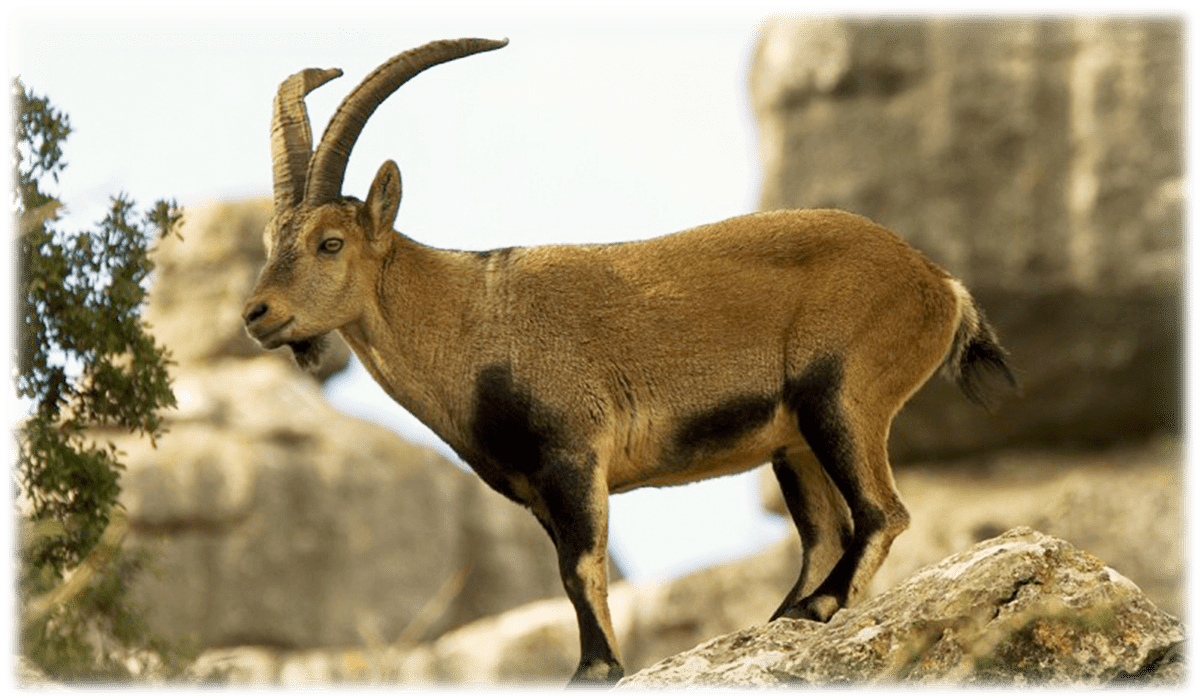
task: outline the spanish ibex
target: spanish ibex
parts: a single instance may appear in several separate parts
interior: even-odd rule
[[[402,192],[399,171],[390,159],[380,167],[364,202],[340,194],[349,154],[371,113],[401,85],[430,66],[506,45],[507,41],[464,39],[434,42],[396,56],[371,73],[339,106],[314,153],[304,96],[342,71],[307,69],[284,80],[275,99],[272,129],[275,213],[264,234],[268,259],[243,314],[249,333],[268,349],[289,345],[301,367],[317,364],[325,334],[337,330],[386,393],[438,434],[489,486],[531,510],[556,545],[563,584],[577,614],[582,656],[572,681],[616,682],[623,674],[606,599],[608,495],[646,486],[665,486],[736,473],[770,461],[804,546],[800,577],[773,615],[824,621],[859,596],[909,519],[892,481],[886,446],[891,419],[940,366],[976,401],[991,377],[1016,384],[995,334],[964,286],[884,227],[837,210],[775,211],[744,216],[651,240],[607,245],[553,246],[463,252],[426,247],[392,229]]]

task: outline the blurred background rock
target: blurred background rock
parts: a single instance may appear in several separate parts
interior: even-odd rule
[[[760,129],[764,175],[761,208],[834,206],[883,222],[965,282],[986,309],[1019,370],[1025,400],[1008,403],[996,416],[964,409],[948,383],[931,383],[902,413],[891,434],[895,461],[950,456],[1019,445],[1100,447],[1181,428],[1181,361],[1183,198],[1182,22],[1171,19],[831,19],[774,21],[765,25],[750,74],[752,102]]]

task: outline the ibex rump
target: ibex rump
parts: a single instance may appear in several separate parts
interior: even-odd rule
[[[303,70],[280,85],[272,130],[276,212],[264,235],[269,258],[244,313],[248,331],[267,348],[289,345],[302,366],[316,365],[324,335],[337,329],[379,384],[454,449],[491,487],[533,511],[556,545],[564,587],[578,614],[582,658],[572,681],[615,682],[623,674],[606,600],[607,495],[644,486],[664,486],[733,473],[771,462],[804,545],[799,580],[774,614],[824,621],[859,595],[909,520],[892,481],[886,446],[890,422],[903,403],[941,366],[972,396],[988,373],[1013,383],[1003,350],[966,288],[886,229],[858,216],[832,210],[780,211],[745,216],[648,241],[603,245],[512,248],[477,253],[434,249],[392,230],[401,195],[399,171],[391,160],[381,166],[364,202],[339,194],[351,146],[374,109],[405,81],[431,65],[502,46],[507,42],[466,39],[432,43],[399,55],[369,75],[341,104],[314,154],[303,96],[341,71]]]

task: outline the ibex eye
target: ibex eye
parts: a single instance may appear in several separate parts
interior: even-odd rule
[[[342,239],[336,238],[331,238],[323,241],[319,247],[320,252],[333,254],[340,251],[342,247],[343,243]]]

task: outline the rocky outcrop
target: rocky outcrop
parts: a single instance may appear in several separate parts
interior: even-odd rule
[[[788,19],[765,24],[749,76],[764,169],[761,208],[834,206],[863,214],[893,229],[968,284],[1002,335],[1024,387],[1024,399],[1010,402],[994,417],[969,406],[947,382],[933,381],[903,410],[892,431],[892,456],[899,461],[950,456],[1018,445],[1097,446],[1180,428],[1183,204],[1183,24],[1180,19],[1088,18],[1070,19]]]
[[[1159,609],[1125,577],[1075,546],[1024,527],[969,548],[917,573],[879,596],[837,614],[828,625],[787,620],[763,624],[795,570],[778,564],[794,557],[794,552],[775,551],[721,568],[720,579],[743,582],[748,604],[708,583],[710,571],[665,584],[636,587],[620,582],[610,591],[613,619],[630,675],[623,687],[772,686],[800,684],[993,683],[1033,684],[1180,683],[1183,677],[1183,628],[1175,618]],[[336,683],[436,686],[561,686],[574,670],[579,648],[571,604],[562,598],[534,603],[464,626],[428,644],[407,648],[381,646],[279,653],[260,648],[212,650],[191,667],[196,679],[218,679],[241,685],[325,686]],[[730,600],[749,617],[713,638],[705,632],[731,623]],[[674,645],[683,640],[712,640],[694,648]],[[673,598],[686,604],[672,608],[663,602]]]
[[[868,590],[868,598],[896,587],[920,569],[1024,523],[1081,545],[1138,584],[1148,599],[1168,614],[1182,615],[1184,604],[1183,507],[1179,441],[1166,439],[1158,444],[1102,454],[1064,455],[1022,452],[991,456],[985,463],[961,463],[900,469],[896,481],[914,517],[910,529],[900,536]],[[573,610],[564,597],[534,603],[457,628],[431,643],[409,647],[367,647],[280,652],[257,648],[213,650],[197,665],[197,675],[209,674],[241,683],[326,684],[338,682],[375,682],[408,685],[561,685],[569,677],[577,660],[578,642]],[[764,623],[795,580],[799,567],[799,543],[793,536],[762,553],[659,584],[632,587],[622,582],[611,587],[611,606],[624,666],[630,674],[719,636]]]
[[[895,542],[867,591],[877,594],[900,583],[917,570],[1013,527],[1028,525],[1091,552],[1134,580],[1154,603],[1172,615],[1184,614],[1185,533],[1184,466],[1181,441],[1162,437],[1146,444],[1094,453],[1065,454],[1054,452],[1015,451],[950,462],[902,466],[895,470],[895,483],[912,516],[910,526]],[[772,473],[764,469],[762,481],[765,509],[786,517],[785,507]]]
[[[791,543],[784,543],[758,555],[662,583],[636,586],[623,582],[610,587],[609,603],[623,663],[628,670],[637,670],[712,637],[768,618],[796,577],[798,558]],[[477,685],[482,684],[561,684],[572,675],[579,658],[578,629],[573,609],[565,598],[531,604],[494,618],[477,621],[447,634],[430,644],[413,650],[399,650],[381,659],[388,679],[409,684]]]
[[[426,686],[540,685],[561,686],[572,675],[579,658],[578,630],[574,610],[565,596],[526,605],[493,617],[478,620],[445,634],[428,644],[409,646],[398,645],[283,653],[261,648],[215,649],[202,656],[191,670],[196,678],[219,678],[238,684],[280,684],[290,686],[321,686],[344,681]],[[795,578],[797,556],[790,542],[768,552],[665,583],[635,586],[623,581],[610,586],[609,604],[625,667],[634,671],[704,640],[766,619]]]
[[[892,590],[857,607],[840,611],[827,624],[783,619],[723,636],[624,679],[617,689],[708,687],[771,687],[860,684],[873,685],[1035,685],[1097,687],[1128,681],[1180,684],[1183,680],[1182,649],[1185,631],[1177,619],[1157,609],[1132,582],[1096,558],[1063,541],[1021,527],[922,570]]]
[[[145,440],[103,434],[125,452],[121,499],[129,512],[130,532],[126,547],[148,546],[158,554],[152,574],[138,577],[133,596],[154,633],[195,639],[204,646],[260,645],[280,649],[421,642],[478,618],[562,592],[553,545],[534,518],[431,449],[410,444],[385,429],[339,413],[322,397],[317,380],[299,371],[288,354],[263,353],[243,332],[239,313],[261,261],[261,230],[271,211],[268,200],[187,209],[182,239],[167,239],[155,253],[158,269],[147,314],[158,340],[170,347],[177,365],[171,369],[179,407],[165,414],[167,432],[153,449]],[[331,372],[347,362],[344,356],[323,368]]]

